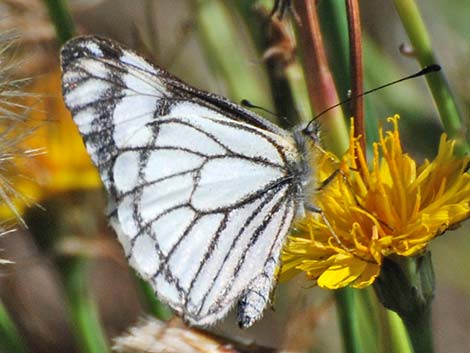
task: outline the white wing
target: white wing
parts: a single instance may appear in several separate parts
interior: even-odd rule
[[[222,317],[239,300],[239,324],[245,328],[258,319],[268,302],[274,283],[281,247],[293,219],[299,194],[302,164],[291,135],[253,113],[218,96],[189,87],[163,70],[156,68],[140,57],[110,41],[95,37],[83,37],[68,42],[62,50],[63,84],[64,99],[73,116],[93,160],[111,197],[111,220],[131,264],[153,287],[157,294],[192,323],[200,325],[211,324]]]

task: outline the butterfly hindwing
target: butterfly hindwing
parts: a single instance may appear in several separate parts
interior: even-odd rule
[[[192,323],[201,325],[210,324],[223,317],[235,303],[239,301],[239,321],[242,326],[249,326],[260,317],[274,284],[281,246],[292,222],[297,205],[298,177],[295,167],[299,156],[291,135],[253,113],[221,97],[192,88],[128,50],[111,41],[95,37],[82,37],[68,42],[62,50],[63,86],[64,99],[81,133],[90,156],[99,169],[104,184],[110,195],[111,222],[130,262],[140,275],[151,283],[157,294]]]

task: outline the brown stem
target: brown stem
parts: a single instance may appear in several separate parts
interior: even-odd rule
[[[315,0],[299,0],[294,3],[301,22],[299,29],[299,33],[302,43],[304,64],[306,76],[307,85],[311,103],[315,111],[319,112],[338,103],[339,99],[331,72],[329,67],[321,33]],[[326,113],[322,125],[328,132],[324,139],[329,149],[340,155],[348,148],[347,130],[344,121],[344,117],[341,109],[335,109],[330,112]]]
[[[359,5],[357,0],[346,0],[346,4],[348,20],[348,29],[350,48],[350,62],[351,84],[351,97],[353,97],[351,103],[352,107],[351,108],[354,118],[354,129],[355,137],[362,136],[359,142],[363,151],[365,152],[365,144],[364,111],[364,102],[363,97],[358,95],[364,92],[363,79],[362,41],[361,36],[361,29]]]
[[[321,111],[338,102],[338,97],[330,70],[328,64],[318,18],[317,11],[314,1],[310,0],[301,0],[297,2],[299,9],[298,13],[301,18],[302,25],[300,29],[303,42],[305,67],[308,72],[307,79],[308,88],[311,99],[316,111]]]

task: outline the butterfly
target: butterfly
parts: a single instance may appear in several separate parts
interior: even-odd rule
[[[238,322],[240,327],[248,327],[260,319],[276,283],[282,246],[295,218],[304,215],[313,183],[310,145],[314,129],[297,129],[292,132],[284,130],[255,113],[220,96],[191,87],[169,73],[113,41],[95,36],[73,38],[62,47],[61,56],[63,96],[82,137],[87,150],[98,170],[109,197],[109,218],[130,264],[153,288],[158,297],[166,302],[190,324],[202,326],[210,325],[223,318],[234,305],[238,305]]]

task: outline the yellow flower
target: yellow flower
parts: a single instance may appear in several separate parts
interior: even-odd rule
[[[62,100],[60,81],[60,73],[58,69],[53,72],[42,77],[29,90],[37,94],[28,98],[23,104],[31,107],[29,116],[27,118],[27,130],[35,132],[28,135],[20,146],[23,151],[31,151],[26,158],[20,156],[11,160],[15,165],[14,175],[7,172],[5,177],[12,181],[16,193],[10,197],[14,208],[9,205],[0,205],[0,217],[8,219],[12,216],[12,210],[22,214],[26,208],[56,193],[79,189],[100,188],[101,184],[98,173],[87,154],[77,129],[71,117]]]
[[[385,133],[380,129],[380,141],[373,145],[373,162],[370,170],[359,143],[351,130],[350,149],[339,162],[330,156],[321,160],[317,165],[319,180],[324,180],[335,170],[339,170],[338,174],[314,196],[314,204],[323,211],[321,215],[312,213],[297,221],[284,249],[282,259],[281,278],[286,279],[300,272],[304,272],[321,287],[335,289],[350,285],[356,289],[371,285],[380,272],[383,258],[391,255],[414,256],[421,253],[432,239],[466,219],[470,217],[470,176],[467,172],[470,162],[470,157],[460,158],[454,155],[455,141],[448,140],[445,134],[441,136],[438,154],[433,161],[426,161],[420,166],[402,150],[398,125],[398,115],[388,120],[394,124],[394,130]]]
[[[36,160],[39,168],[35,171],[42,175],[35,175],[41,182],[46,195],[56,192],[60,192],[78,189],[102,187],[98,172],[87,153],[77,128],[62,100],[60,71],[58,69],[41,79],[33,89],[43,95],[51,97],[41,99],[41,107],[35,107],[29,119],[34,122],[43,121],[42,125],[27,143],[34,148],[42,148],[45,152],[37,155]]]

